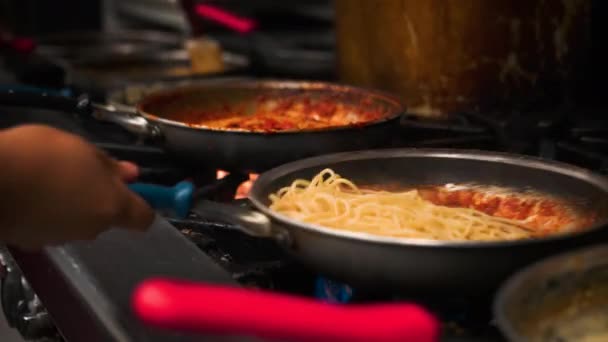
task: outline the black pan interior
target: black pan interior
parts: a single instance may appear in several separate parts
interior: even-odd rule
[[[462,184],[475,184],[510,188],[515,190],[539,192],[565,200],[577,209],[596,214],[599,220],[605,219],[608,212],[608,181],[601,176],[595,175],[581,169],[561,163],[547,163],[536,160],[499,154],[489,154],[482,152],[467,152],[452,150],[418,150],[402,149],[392,150],[345,153],[314,158],[285,165],[263,174],[255,183],[250,196],[265,205],[269,204],[268,195],[287,185],[299,178],[310,179],[324,168],[330,168],[357,184],[370,185],[398,184],[404,187],[418,187],[427,185]]]

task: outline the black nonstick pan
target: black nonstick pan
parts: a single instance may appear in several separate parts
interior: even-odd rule
[[[164,148],[186,165],[196,167],[209,165],[231,171],[262,171],[287,162],[307,157],[328,153],[385,147],[390,143],[404,107],[392,97],[379,92],[347,86],[317,82],[289,81],[234,81],[166,89],[145,96],[137,106],[137,113],[124,113],[111,106],[93,104],[85,97],[71,98],[22,92],[0,91],[0,105],[12,105],[31,106],[58,109],[115,123],[144,138],[162,141]],[[310,129],[291,129],[276,131],[251,131],[244,129],[214,129],[191,125],[187,117],[193,112],[200,117],[200,112],[234,111],[244,116],[254,112],[258,106],[267,105],[269,101],[283,101],[285,100],[347,105],[356,107],[351,114],[357,116],[375,113],[375,119],[355,124],[335,125],[331,127]]]
[[[315,157],[286,164],[261,174],[254,184],[249,196],[250,207],[240,207],[197,199],[188,183],[181,183],[174,188],[136,184],[131,187],[157,209],[170,209],[182,217],[190,210],[204,218],[226,221],[247,234],[274,240],[295,258],[321,274],[342,281],[359,289],[440,295],[475,296],[488,296],[511,273],[542,257],[574,247],[604,240],[608,237],[608,180],[604,177],[570,165],[515,155],[474,151],[427,149],[391,149],[334,154]],[[587,229],[567,234],[551,235],[542,238],[504,241],[443,241],[400,238],[353,232],[346,229],[332,229],[300,222],[282,215],[269,209],[269,195],[299,179],[310,179],[326,167],[357,183],[377,186],[398,184],[408,188],[430,185],[455,184],[475,184],[501,187],[527,192],[531,191],[563,200],[581,213],[582,217],[596,217]]]

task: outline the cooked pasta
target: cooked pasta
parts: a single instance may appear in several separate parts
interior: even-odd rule
[[[532,217],[519,220],[493,216],[472,208],[437,205],[421,196],[419,190],[414,189],[406,191],[396,192],[363,189],[329,169],[325,169],[310,180],[299,179],[270,196],[272,210],[285,216],[308,223],[335,229],[396,237],[456,241],[457,240],[509,240],[531,238],[540,234],[526,224]]]

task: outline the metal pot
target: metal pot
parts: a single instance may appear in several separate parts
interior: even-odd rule
[[[457,0],[432,0],[428,1],[394,0],[373,1],[361,0],[336,0],[336,26],[338,67],[340,78],[349,83],[391,91],[407,100],[409,112],[425,116],[437,116],[481,109],[482,113],[497,110],[509,113],[516,109],[525,110],[536,109],[547,110],[574,100],[588,106],[587,98],[594,88],[591,82],[591,0],[546,1],[542,0],[471,0],[464,3]]]
[[[608,317],[606,313],[606,301],[608,297],[608,245],[599,245],[588,248],[569,252],[540,261],[518,272],[503,285],[495,299],[494,312],[499,328],[510,341],[574,341],[585,340],[602,341],[608,339]]]

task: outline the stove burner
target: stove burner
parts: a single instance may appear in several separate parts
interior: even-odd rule
[[[237,191],[242,184],[250,178],[246,173],[228,173],[224,178],[217,179],[206,185],[199,188],[197,195],[201,197],[222,202],[229,202],[236,198]]]
[[[455,298],[445,298],[441,297],[429,298],[414,297],[414,298],[386,296],[371,296],[360,293],[348,285],[322,277],[317,277],[315,284],[315,297],[321,300],[338,304],[344,304],[374,301],[381,302],[400,300],[405,301],[414,301],[432,310],[443,321],[443,339],[465,338],[469,341],[485,340],[501,341],[500,334],[492,321],[491,314],[488,309],[490,306],[487,301],[477,299]]]

